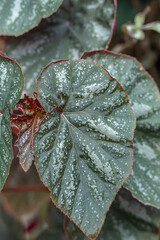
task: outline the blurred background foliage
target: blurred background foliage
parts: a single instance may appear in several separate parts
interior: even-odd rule
[[[134,23],[134,18],[136,14],[143,11],[148,6],[151,8],[147,15],[145,23],[148,23],[160,20],[160,0],[119,0],[118,3],[117,16],[116,25],[113,37],[109,48],[110,50],[127,54],[137,58],[141,62],[145,68],[153,77],[157,83],[160,89],[160,34],[154,31],[145,31],[145,40],[137,40],[124,33],[121,28],[123,24],[130,23]]]

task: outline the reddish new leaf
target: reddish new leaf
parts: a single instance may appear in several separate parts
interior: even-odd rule
[[[23,99],[20,99],[16,106],[16,110],[20,109],[23,113],[22,115],[18,115],[14,114],[12,116],[12,128],[13,132],[18,133],[18,139],[16,143],[17,148],[18,147],[19,151],[18,155],[20,163],[24,171],[28,171],[34,159],[33,144],[33,142],[34,136],[37,131],[39,126],[45,115],[45,111],[41,105],[40,104],[36,97],[35,98],[35,99],[29,97],[29,96],[25,95]]]

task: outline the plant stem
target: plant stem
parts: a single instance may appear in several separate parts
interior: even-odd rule
[[[25,192],[40,191],[48,191],[48,190],[44,185],[40,185],[40,184],[38,185],[30,185],[22,186],[14,187],[10,188],[12,187],[7,187],[2,190],[2,192]]]

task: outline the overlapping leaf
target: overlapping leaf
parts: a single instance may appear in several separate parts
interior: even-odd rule
[[[63,0],[39,0],[41,1],[34,0],[30,1],[20,0],[1,0],[0,9],[0,35],[12,35],[16,36],[20,35],[34,27],[39,23],[41,19],[50,15],[58,9],[61,4]]]
[[[103,227],[101,232],[97,239],[98,240],[129,240],[127,239],[140,240],[146,239],[153,240],[158,240],[159,238],[160,212],[150,207],[146,207],[134,199],[129,195],[126,199],[126,195],[119,195],[116,199],[106,217],[106,220]],[[68,237],[68,240],[90,240],[68,219],[66,219],[65,224],[66,233]]]
[[[38,129],[39,125],[43,119],[45,115],[45,111],[39,103],[37,99],[36,98],[34,99],[29,97],[25,95],[23,99],[20,99],[20,100],[16,106],[16,109],[21,109],[23,112],[23,114],[18,116],[13,114],[12,117],[12,128],[17,128],[19,132],[18,137],[19,135],[18,141],[17,139],[16,146],[18,147],[19,151],[18,155],[20,163],[22,167],[25,171],[28,171],[34,159],[33,144],[33,140],[34,136]]]
[[[0,189],[2,189],[5,180],[7,176],[9,171],[9,167],[12,159],[12,152],[11,141],[12,141],[10,125],[10,115],[19,99],[22,91],[23,85],[23,81],[24,81],[22,73],[19,66],[18,66],[16,62],[6,57],[0,56]]]
[[[67,58],[79,58],[81,54],[84,50],[91,50],[99,48],[104,48],[110,40],[115,22],[115,9],[114,0],[103,0],[99,1],[95,0],[65,0],[62,6],[57,13],[42,22],[39,27],[26,34],[21,37],[8,39],[5,50],[9,56],[17,60],[22,67],[26,79],[26,83],[24,88],[24,92],[31,96],[35,89],[35,80],[38,76],[42,68],[52,61]]]
[[[82,58],[86,58],[91,59],[100,64],[108,70],[110,74],[114,77],[119,81],[126,91],[128,95],[137,120],[134,142],[134,161],[133,170],[131,176],[126,180],[125,186],[131,190],[134,196],[145,203],[160,207],[160,95],[158,90],[154,82],[149,74],[147,74],[142,66],[134,59],[130,57],[123,55],[105,51],[97,51],[85,53]]]
[[[65,60],[52,63],[42,72],[37,82],[37,89],[38,99],[48,113],[46,117],[41,124],[38,132],[35,136],[34,147],[37,167],[44,184],[48,187],[51,192],[51,196],[56,205],[76,223],[89,237],[94,239],[98,234],[105,218],[105,214],[114,198],[118,190],[131,171],[132,163],[132,141],[135,124],[135,120],[126,95],[121,87],[104,69],[92,62],[85,60]]]

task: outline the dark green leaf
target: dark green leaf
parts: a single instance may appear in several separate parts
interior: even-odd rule
[[[34,27],[39,23],[41,19],[50,15],[58,9],[63,0],[39,0],[41,1],[34,0],[30,1],[20,0],[1,0],[0,7],[0,35],[12,35],[17,36],[22,34],[30,29]]]
[[[2,189],[4,183],[9,171],[9,167],[12,159],[12,150],[11,143],[12,141],[10,125],[10,115],[19,99],[22,91],[24,79],[21,71],[20,68],[15,61],[12,60],[5,57],[0,56],[0,189]]]
[[[118,190],[130,172],[132,167],[132,141],[135,124],[135,120],[126,95],[120,85],[102,68],[94,63],[87,60],[71,60],[52,63],[44,69],[37,82],[37,87],[38,99],[48,113],[40,126],[39,132],[36,135],[34,145],[35,150],[36,164],[43,182],[48,187],[51,192],[51,196],[56,205],[66,214],[91,238],[95,238],[98,234],[105,218],[105,214],[114,198]]]
[[[143,239],[152,240],[159,240],[159,231],[158,227],[160,223],[160,212],[150,207],[145,206],[140,203],[134,199],[130,196],[127,197],[123,195],[119,194],[112,206],[106,217],[106,221],[105,222],[101,232],[97,239],[98,240],[145,240]],[[65,224],[65,229],[69,240],[89,240],[69,219],[66,219]]]
[[[12,146],[11,148],[12,141],[10,125],[10,117],[7,109],[5,109],[0,117],[0,189],[2,189],[7,176],[8,176],[9,168],[11,161],[13,157],[12,156]]]
[[[3,109],[8,108],[10,113],[12,113],[13,110],[21,95],[22,90],[24,82],[24,79],[20,68],[17,63],[13,60],[8,58],[8,57],[1,56],[1,53],[0,56],[0,111],[3,111]]]
[[[84,50],[91,50],[99,48],[104,48],[110,40],[114,26],[115,11],[114,0],[103,0],[99,1],[95,0],[65,0],[64,3],[57,13],[42,22],[39,27],[24,35],[18,38],[9,38],[6,44],[6,48],[5,50],[9,56],[17,60],[22,67],[26,80],[24,90],[30,97],[35,89],[35,80],[38,76],[42,68],[52,61],[67,58],[79,58],[81,54]]]
[[[146,72],[140,63],[139,63],[133,58],[123,55],[105,51],[101,51],[96,51],[84,54],[83,58],[87,58],[95,61],[100,64],[108,70],[110,74],[114,77],[119,81],[126,91],[128,95],[137,120],[136,123],[136,128],[134,142],[134,161],[133,170],[131,176],[126,180],[125,187],[129,188],[133,193],[133,195],[144,203],[153,205],[160,208],[160,95],[158,90],[153,80],[150,75]]]

